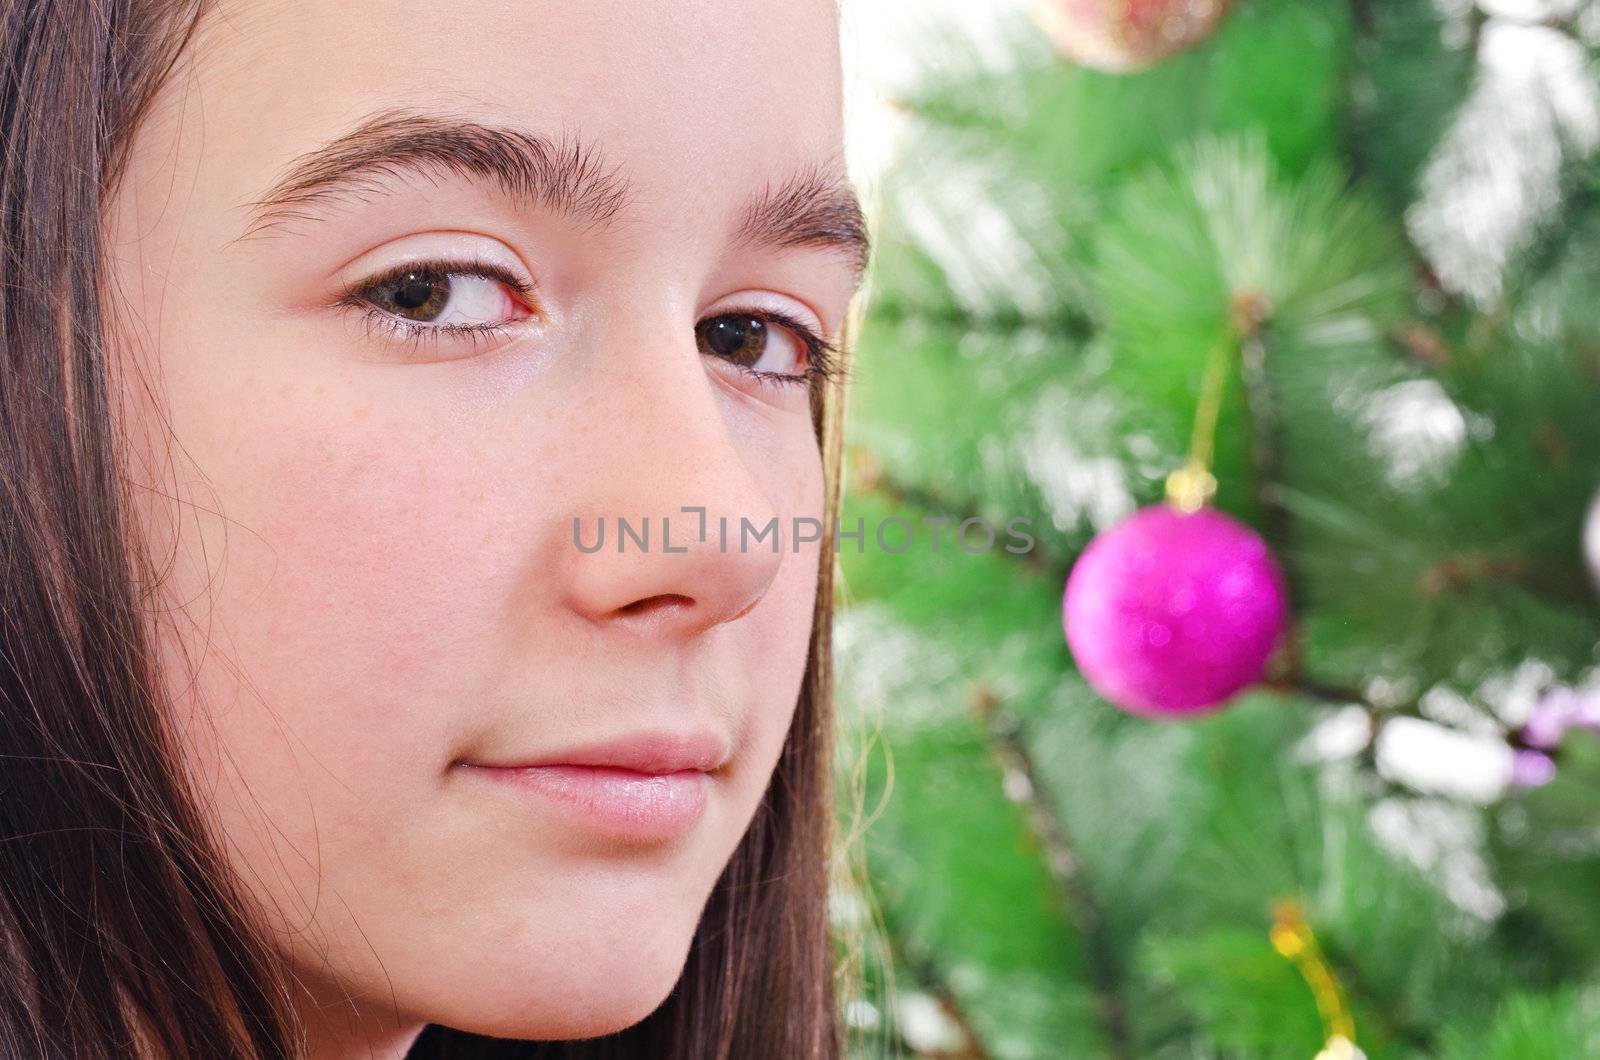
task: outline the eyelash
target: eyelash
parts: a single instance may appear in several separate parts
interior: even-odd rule
[[[770,324],[779,324],[795,334],[805,349],[806,367],[803,373],[795,375],[759,371],[740,365],[733,365],[762,384],[781,386],[814,385],[839,379],[842,375],[840,346],[825,339],[801,320],[781,310],[735,307],[718,312],[715,316],[751,316]]]
[[[424,271],[447,275],[476,275],[502,282],[526,303],[534,287],[495,262],[438,260],[409,261],[362,280],[347,288],[332,304],[360,311],[370,330],[381,329],[407,343],[435,345],[447,338],[465,340],[475,345],[487,336],[505,331],[502,324],[453,324],[431,325],[404,320],[364,299],[361,292],[399,279],[411,272]],[[841,349],[798,318],[780,310],[749,307],[733,307],[719,312],[715,316],[751,316],[770,324],[778,324],[795,334],[805,351],[806,371],[797,375],[759,371],[743,365],[728,363],[765,386],[817,385],[842,378]]]

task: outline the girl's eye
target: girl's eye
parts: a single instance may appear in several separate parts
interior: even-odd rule
[[[700,351],[723,359],[760,376],[804,379],[813,361],[812,351],[820,341],[809,328],[776,314],[740,311],[721,314],[701,321],[696,328]]]
[[[782,327],[773,328],[761,317],[748,313],[729,313],[705,319],[696,327],[702,353],[710,353],[744,368],[768,374],[795,375],[804,372],[804,356],[801,341]]]
[[[729,362],[760,382],[779,385],[807,384],[845,377],[845,370],[840,359],[840,349],[803,321],[782,311],[762,309],[758,310],[731,310],[708,318],[695,325],[700,352]]]
[[[485,271],[469,271],[429,265],[403,267],[364,286],[356,292],[359,298],[374,307],[412,324],[457,328],[463,327],[490,328],[513,322],[532,314],[517,298],[526,287]]]

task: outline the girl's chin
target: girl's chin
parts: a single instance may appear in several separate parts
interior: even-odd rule
[[[570,1004],[552,1004],[552,991],[540,991],[496,1011],[443,1012],[429,1022],[480,1035],[517,1040],[571,1040],[609,1035],[626,1029],[645,1019],[665,1001],[679,977],[674,975],[663,982],[649,981],[619,982],[613,979],[598,987],[574,990]]]

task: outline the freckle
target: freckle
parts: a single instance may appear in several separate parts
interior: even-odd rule
[[[280,396],[286,398],[292,395],[295,389],[295,384],[292,380],[284,383],[280,388]]]
[[[358,419],[366,417],[370,411],[370,406],[362,406],[353,410],[353,416]]]

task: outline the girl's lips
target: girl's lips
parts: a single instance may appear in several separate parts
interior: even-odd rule
[[[689,830],[705,811],[711,779],[702,769],[686,769],[662,773],[649,773],[612,766],[563,764],[498,767],[462,763],[467,772],[540,802],[563,807],[585,827],[625,842],[658,843],[677,838]]]

